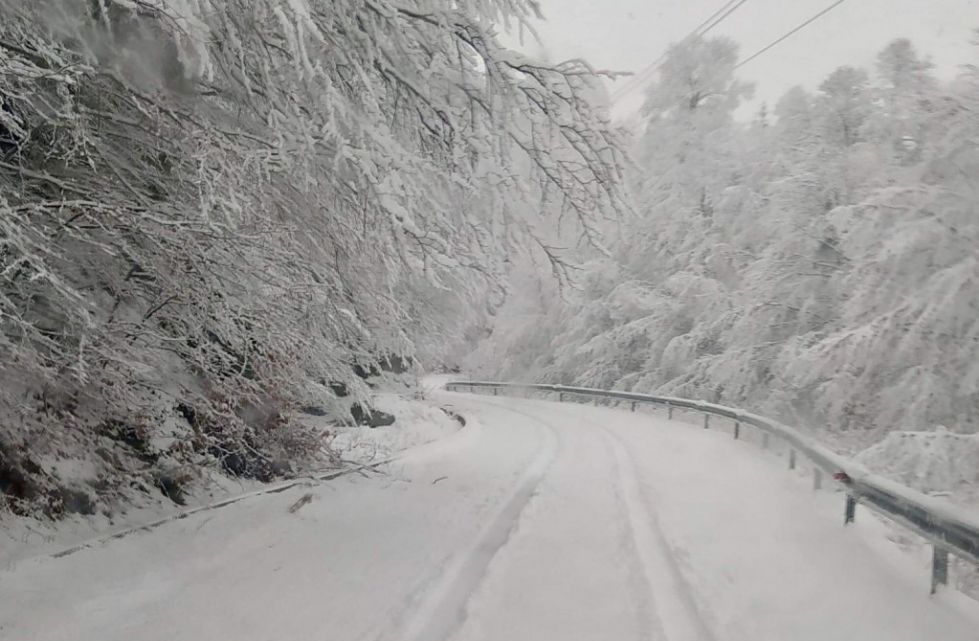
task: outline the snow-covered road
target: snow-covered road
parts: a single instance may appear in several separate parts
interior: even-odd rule
[[[710,640],[781,641],[976,641],[979,637],[979,607],[951,592],[928,598],[925,571],[885,540],[882,526],[865,517],[857,528],[842,528],[840,495],[813,492],[802,474],[790,474],[774,453],[731,438],[729,432],[702,429],[645,414],[528,400],[447,394],[440,396],[470,419],[465,430],[411,452],[383,476],[358,476],[244,501],[218,511],[206,512],[60,559],[39,558],[0,571],[0,639],[106,641],[439,641]],[[293,513],[288,510],[307,491],[313,500]]]

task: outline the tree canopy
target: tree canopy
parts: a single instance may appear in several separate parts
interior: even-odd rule
[[[976,210],[979,83],[974,66],[953,82],[940,82],[908,40],[897,40],[881,51],[875,73],[849,66],[835,70],[814,92],[793,88],[778,102],[773,115],[742,123],[732,115],[747,93],[735,75],[736,46],[721,38],[685,41],[672,47],[647,97],[645,129],[637,143],[639,164],[629,176],[639,215],[612,247],[612,258],[587,264],[577,292],[544,313],[542,323],[512,322],[508,308],[527,309],[516,295],[500,315],[502,331],[482,349],[503,361],[492,374],[505,379],[519,378],[678,395],[750,408],[798,425],[840,434],[857,434],[862,443],[892,429],[928,429],[940,424],[971,432],[979,426],[979,319],[975,312],[979,299],[979,217]]]
[[[596,242],[599,222],[624,210],[618,135],[594,100],[596,76],[583,62],[542,65],[501,47],[495,30],[525,28],[538,9],[530,0],[0,0],[0,411],[0,449],[27,452],[119,429],[152,434],[178,407],[187,421],[180,441],[191,454],[261,461],[311,450],[312,435],[286,423],[284,413],[313,396],[331,397],[331,384],[368,392],[352,370],[400,354],[436,361],[465,329],[466,313],[485,313],[485,292],[501,286],[509,254],[522,250],[544,251],[558,267],[564,259],[537,236],[534,220],[543,213],[572,215],[584,236]]]

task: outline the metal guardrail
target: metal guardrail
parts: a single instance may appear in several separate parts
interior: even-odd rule
[[[856,504],[861,503],[928,540],[933,547],[931,592],[935,593],[939,585],[947,585],[949,554],[954,555],[979,566],[979,517],[963,513],[952,505],[870,472],[855,461],[839,455],[793,428],[743,410],[687,399],[634,393],[554,385],[493,382],[451,381],[444,386],[449,391],[470,390],[491,390],[495,396],[501,391],[521,391],[557,394],[561,401],[574,397],[630,403],[633,412],[639,404],[665,406],[671,419],[676,408],[700,412],[704,417],[703,428],[709,428],[711,416],[726,418],[734,421],[734,438],[740,438],[742,424],[751,426],[762,431],[765,447],[772,436],[781,439],[789,446],[789,468],[794,469],[800,454],[813,464],[814,488],[821,489],[825,474],[840,483],[845,491],[844,524],[854,523]]]

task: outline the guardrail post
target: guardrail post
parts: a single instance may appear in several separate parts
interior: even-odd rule
[[[559,400],[560,402],[564,402],[565,400],[565,393],[563,392],[559,392]]]
[[[637,404],[634,400],[632,403],[631,401],[631,411],[634,412],[636,411]]]
[[[496,396],[498,395],[498,388],[494,387],[493,390],[493,395]]]
[[[668,419],[672,420],[673,416],[673,407],[671,403],[667,402],[666,405],[667,405],[668,415]]]
[[[770,440],[770,436],[768,432],[763,432],[762,445],[764,449],[768,449]]]
[[[790,447],[789,454],[789,469],[793,471],[796,467],[796,450]]]
[[[844,522],[845,525],[855,522],[856,499],[852,495],[848,494],[846,496]]]
[[[735,420],[734,425],[734,439],[737,440],[740,438],[740,422]]]
[[[948,574],[949,554],[947,550],[936,545],[933,548],[932,572],[931,583],[931,594],[934,595],[937,591],[939,586],[946,586],[948,583]]]
[[[704,416],[704,426],[703,424],[704,429],[709,429],[709,421],[710,415],[705,413]]]
[[[822,490],[822,471],[818,467],[814,467],[813,472],[813,490]]]

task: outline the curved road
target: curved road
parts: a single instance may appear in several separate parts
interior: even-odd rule
[[[647,414],[517,399],[443,393],[439,400],[452,404],[471,420],[458,434],[413,451],[382,476],[358,476],[245,501],[217,511],[203,513],[60,559],[36,559],[0,572],[0,638],[21,641],[196,641],[200,640],[269,641],[723,641],[922,641],[976,641],[979,624],[977,605],[951,592],[928,598],[925,569],[886,540],[887,529],[862,513],[859,528],[841,527],[841,497],[831,491],[814,493],[803,473],[790,474],[778,453],[731,439],[729,430],[706,430]],[[306,492],[313,500],[293,513],[288,509]]]

